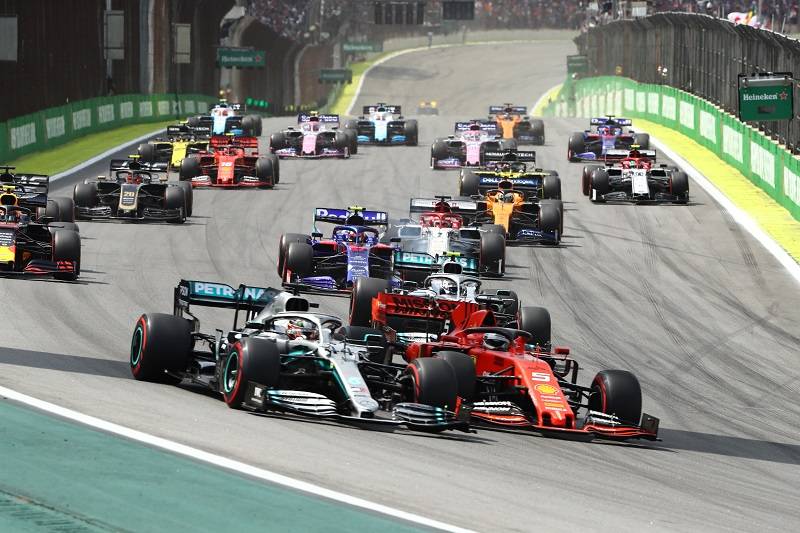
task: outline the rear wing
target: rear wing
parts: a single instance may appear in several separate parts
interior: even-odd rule
[[[623,149],[608,149],[604,157],[606,161],[625,159],[631,157],[631,150]],[[645,159],[654,162],[656,161],[656,150],[637,150],[639,156],[633,156],[638,159]]]
[[[484,153],[484,161],[498,161],[536,162],[536,151],[530,151],[506,150],[504,151],[488,151]]]
[[[12,179],[11,183],[16,186],[21,187],[27,192],[33,192],[41,194],[47,194],[49,190],[49,175],[31,174],[18,174],[12,175]]]
[[[188,311],[190,305],[197,305],[207,307],[238,309],[249,306],[253,309],[260,310],[273,302],[283,291],[278,289],[241,285],[237,288],[221,283],[181,279],[174,291],[174,304],[176,312],[180,310]]]
[[[494,105],[489,107],[489,114],[497,114],[507,112],[524,115],[527,114],[527,106],[518,106],[498,105]]]
[[[440,322],[445,322],[449,325],[448,330],[459,329],[466,325],[471,315],[481,308],[477,303],[471,302],[449,300],[382,292],[372,300],[373,320],[383,325],[388,325],[392,317],[402,317],[426,320],[434,320]]]
[[[212,148],[220,148],[230,146],[245,148],[258,148],[258,137],[252,137],[228,135],[215,135],[210,138],[209,145]]]
[[[111,159],[109,165],[109,172],[127,170],[131,171],[138,170],[152,172],[168,172],[168,162],[155,162],[151,163],[143,162],[137,159]]]
[[[211,128],[206,126],[189,126],[186,124],[180,124],[178,125],[171,125],[166,127],[166,134],[168,137],[189,136],[206,137],[211,135]]]
[[[530,176],[517,178],[511,178],[495,176],[480,176],[479,181],[479,190],[485,190],[496,189],[499,183],[506,181],[511,183],[514,190],[537,190],[542,187],[543,177]]]
[[[367,115],[377,112],[382,109],[386,112],[393,114],[401,114],[401,106],[399,105],[375,104],[377,105],[363,106],[362,110],[362,114]]]
[[[456,214],[474,214],[478,211],[478,207],[476,201],[466,200],[454,200],[444,197],[438,198],[411,198],[409,208],[409,213],[420,212],[430,212],[445,203],[450,208],[450,212]]]
[[[594,126],[605,125],[630,126],[632,125],[632,120],[627,118],[616,117],[610,116],[605,117],[595,117],[590,119],[590,125]]]
[[[317,118],[320,123],[332,124],[333,123],[340,123],[339,114],[325,114],[313,115],[302,113],[298,115],[297,124],[311,122],[313,118]]]
[[[497,126],[495,122],[483,121],[460,121],[455,123],[454,131],[460,133],[460,132],[469,131],[471,126],[475,124],[479,124],[481,131],[496,133],[497,131]]]
[[[358,207],[352,207],[348,209],[330,208],[321,208],[317,207],[314,212],[314,222],[325,222],[337,224],[347,224],[365,226],[384,226],[388,225],[388,213],[383,211],[376,211],[368,210]]]

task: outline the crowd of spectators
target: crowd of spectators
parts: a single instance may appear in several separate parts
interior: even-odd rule
[[[251,0],[248,7],[249,13],[277,34],[288,39],[295,41],[301,40],[308,27],[308,20],[310,0]]]

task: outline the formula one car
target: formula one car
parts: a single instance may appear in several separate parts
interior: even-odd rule
[[[463,214],[476,216],[477,204],[473,201],[453,200],[445,195],[434,198],[411,198],[409,213],[421,213],[418,221],[406,219],[391,227],[384,236],[383,241],[399,241],[399,247],[394,256],[394,267],[401,280],[419,282],[432,273],[444,270],[447,265],[457,264],[459,273],[495,277],[503,277],[505,270],[505,242],[503,237],[490,227],[466,226]]]
[[[625,201],[640,203],[648,203],[669,202],[683,204],[689,201],[689,182],[686,173],[677,168],[665,165],[655,166],[655,152],[635,149],[618,154],[622,158],[604,167],[598,166],[586,166],[582,174],[582,192],[591,198],[592,202]]]
[[[551,436],[590,440],[596,438],[616,440],[637,439],[657,440],[659,419],[642,413],[641,385],[633,374],[624,370],[601,370],[589,386],[577,385],[578,365],[569,355],[569,349],[564,347],[549,348],[537,345],[534,335],[526,330],[487,326],[491,311],[481,310],[471,316],[464,327],[440,336],[438,340],[410,344],[405,351],[406,360],[411,361],[433,356],[447,360],[456,368],[459,378],[459,396],[466,401],[461,408],[469,411],[474,422],[499,427],[511,427],[531,430]],[[545,309],[538,324],[533,324],[541,336],[549,337],[550,319]]]
[[[185,124],[167,126],[165,137],[158,138],[145,144],[139,144],[138,151],[141,162],[148,163],[168,163],[171,170],[178,170],[184,158],[190,155],[208,151],[210,134],[210,128],[202,126],[192,127]]]
[[[496,189],[487,191],[483,197],[476,197],[474,223],[481,224],[490,224],[498,231],[503,233],[508,244],[515,243],[519,244],[528,243],[559,244],[563,231],[563,205],[561,200],[544,199],[531,201],[524,192],[516,190],[511,180],[499,181]]]
[[[16,205],[29,209],[34,219],[38,220],[46,216],[50,221],[67,223],[65,227],[78,231],[77,225],[73,225],[74,221],[74,201],[70,198],[49,196],[49,176],[40,174],[14,174],[14,166],[0,166],[0,185],[5,193],[11,193],[15,195],[17,200]]]
[[[545,142],[545,132],[543,120],[537,119],[532,119],[526,115],[528,109],[524,106],[516,106],[507,103],[503,105],[490,106],[489,111],[489,119],[496,121],[498,129],[501,133],[504,139],[515,139],[518,144],[526,144],[543,145]]]
[[[485,162],[484,152],[496,152],[508,149],[516,149],[516,142],[512,139],[498,139],[496,125],[492,122],[475,120],[467,122],[456,122],[455,127],[456,134],[443,139],[436,139],[431,147],[431,169],[445,169],[460,168],[466,166],[482,166]]]
[[[35,221],[35,212],[28,208],[19,205],[20,198],[15,194],[16,189],[15,185],[2,185],[0,189],[0,276],[20,275],[25,276],[52,276],[57,279],[71,281],[77,279],[80,272],[80,259],[81,251],[79,234],[69,222],[50,225],[51,218],[45,216]]]
[[[649,135],[645,133],[636,133],[632,130],[625,132],[624,128],[632,125],[631,119],[610,116],[593,118],[590,121],[590,129],[580,132],[573,133],[570,137],[568,145],[568,161],[595,160],[604,158],[609,150],[629,149],[633,144],[645,149],[649,149]]]
[[[298,128],[288,128],[283,131],[275,133],[270,136],[270,152],[281,158],[320,158],[331,157],[345,159],[357,153],[358,140],[355,130],[349,129],[342,130],[338,128],[339,116],[313,113],[309,114],[301,113],[298,117]]]
[[[280,241],[278,271],[284,286],[303,291],[349,292],[354,281],[361,277],[371,277],[391,279],[393,274],[392,261],[394,250],[393,246],[380,243],[378,228],[387,226],[388,213],[380,211],[371,211],[358,206],[353,206],[346,209],[316,208],[314,214],[314,230],[312,235],[283,234]],[[316,222],[335,223],[330,238],[323,238],[323,234],[316,227]]]
[[[178,383],[185,380],[220,394],[229,407],[288,413],[384,427],[403,425],[418,430],[435,432],[451,429],[468,430],[467,424],[454,415],[458,403],[456,370],[444,360],[419,361],[410,365],[382,363],[386,349],[386,337],[378,330],[343,326],[337,317],[309,312],[313,305],[306,300],[276,289],[241,285],[236,289],[226,284],[181,280],[174,292],[173,314],[147,313],[137,320],[132,336],[130,365],[133,376],[138,380]],[[234,326],[229,332],[202,333],[198,319],[191,313],[191,305],[235,310]],[[245,317],[239,326],[239,316]]]
[[[421,101],[418,106],[417,115],[439,115],[438,103],[435,101]]]
[[[192,212],[193,196],[190,183],[169,182],[165,163],[148,164],[139,162],[138,156],[131,156],[131,159],[111,159],[109,175],[85,180],[74,187],[73,196],[77,218],[82,219],[104,219],[162,221],[174,223],[183,223]]]
[[[460,178],[459,195],[464,196],[472,196],[485,194],[489,190],[496,189],[499,183],[503,181],[510,181],[514,189],[525,194],[527,200],[542,199],[561,199],[561,183],[557,172],[553,170],[544,170],[540,168],[528,168],[525,162],[536,162],[536,154],[532,151],[527,152],[512,150],[501,152],[487,152],[483,155],[487,163],[483,168],[473,169],[462,169]]]
[[[270,189],[278,183],[280,178],[278,157],[273,154],[258,155],[258,139],[254,137],[237,137],[229,136],[212,136],[209,145],[211,152],[197,154],[186,157],[181,164],[179,179],[183,181],[190,181],[192,187],[212,187],[235,188],[256,187]]]
[[[416,120],[404,118],[401,114],[401,106],[379,103],[372,106],[364,106],[361,116],[356,120],[351,120],[346,123],[346,129],[355,130],[357,137],[357,142],[361,144],[388,144],[414,146],[418,145],[418,125]]]
[[[261,135],[262,131],[262,124],[260,116],[256,115],[252,115],[242,116],[241,112],[246,108],[241,104],[229,102],[222,100],[212,108],[208,115],[194,116],[188,118],[187,125],[193,128],[198,127],[208,127],[213,135],[224,135],[230,133],[237,135],[242,135],[252,137],[257,137]]]

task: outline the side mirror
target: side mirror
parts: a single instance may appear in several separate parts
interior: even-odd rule
[[[457,336],[451,335],[442,335],[438,338],[441,342],[445,342],[458,343],[459,340]]]
[[[324,235],[320,232],[314,232],[311,234],[312,238],[319,239],[321,239],[323,236]]]

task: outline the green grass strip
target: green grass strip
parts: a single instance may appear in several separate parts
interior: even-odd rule
[[[330,107],[330,113],[335,114],[344,115],[351,102],[355,96],[356,90],[365,71],[374,63],[393,52],[384,52],[368,60],[350,64],[348,67],[353,71],[352,83],[345,85],[343,90],[338,95],[334,102]]]
[[[175,123],[175,118],[167,121],[146,123],[126,126],[102,132],[94,133],[84,136],[52,149],[39,151],[24,156],[4,164],[16,167],[16,172],[23,173],[38,173],[51,175],[62,172],[114,147],[160,129],[164,129],[169,124]]]

